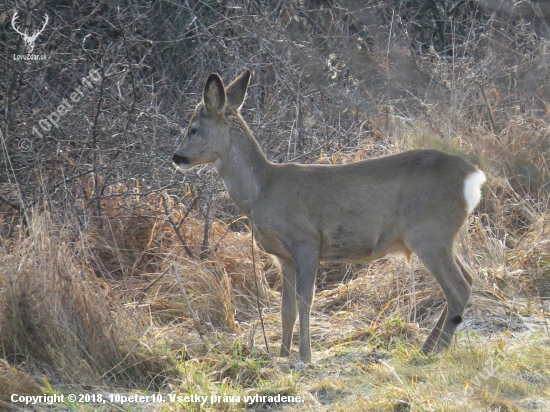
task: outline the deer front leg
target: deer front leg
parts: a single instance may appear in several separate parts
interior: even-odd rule
[[[290,352],[292,341],[293,331],[297,316],[296,291],[296,270],[293,261],[289,259],[277,258],[278,261],[281,268],[283,279],[283,289],[281,310],[282,324],[282,339],[280,353],[280,357],[286,357],[290,356]]]
[[[298,311],[300,336],[299,349],[299,356],[302,361],[311,362],[311,353],[309,327],[310,323],[310,313],[313,300],[316,272],[319,256],[318,247],[302,244],[292,249],[291,252],[296,270],[296,298]]]

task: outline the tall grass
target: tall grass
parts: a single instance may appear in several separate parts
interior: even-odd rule
[[[33,215],[27,228],[28,233],[13,245],[13,253],[3,253],[0,257],[0,278],[2,282],[0,298],[0,345],[4,357],[15,365],[25,364],[28,370],[47,375],[63,382],[93,385],[103,385],[107,383],[132,387],[157,386],[163,380],[164,371],[169,370],[169,363],[164,360],[148,346],[143,344],[151,338],[146,318],[138,312],[128,310],[113,293],[111,286],[94,274],[90,266],[90,250],[85,238],[71,240],[60,228],[55,226],[47,210]]]

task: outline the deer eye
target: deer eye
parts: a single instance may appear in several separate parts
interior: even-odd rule
[[[197,134],[198,133],[198,129],[194,127],[190,129],[188,134],[190,135],[188,136],[193,136]]]

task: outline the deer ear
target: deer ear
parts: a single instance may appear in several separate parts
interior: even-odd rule
[[[203,101],[207,111],[218,113],[218,114],[222,112],[226,102],[226,94],[224,85],[222,80],[218,74],[212,73],[208,78],[205,84],[203,95]]]
[[[245,69],[243,73],[228,86],[226,90],[228,107],[231,109],[238,110],[242,106],[246,94],[250,79],[251,75],[251,71],[249,69]]]

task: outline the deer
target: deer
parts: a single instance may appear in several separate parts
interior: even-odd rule
[[[22,36],[26,48],[27,54],[31,54],[34,49],[34,43],[38,37],[43,31],[47,25],[49,18],[47,14],[45,14],[45,20],[43,25],[40,30],[34,30],[32,35],[28,35],[26,30],[23,32],[17,28],[18,12],[16,11],[12,18],[12,26],[15,31]]]
[[[251,77],[251,71],[247,69],[226,87],[218,74],[211,73],[205,83],[201,101],[196,107],[185,136],[172,158],[177,168],[185,171],[202,164],[212,164],[222,180],[228,193],[241,212],[248,217],[256,244],[278,261],[283,279],[281,306],[282,331],[280,357],[290,357],[294,325],[299,320],[299,359],[311,363],[310,314],[313,301],[317,266],[320,261],[362,263],[381,258],[389,254],[402,254],[408,261],[414,252],[435,278],[444,292],[446,303],[439,318],[420,350],[425,354],[442,352],[449,347],[456,329],[461,322],[470,297],[473,277],[454,249],[455,238],[480,200],[485,174],[474,165],[461,157],[436,150],[420,149],[339,165],[283,163],[274,163],[267,159],[240,113]]]

